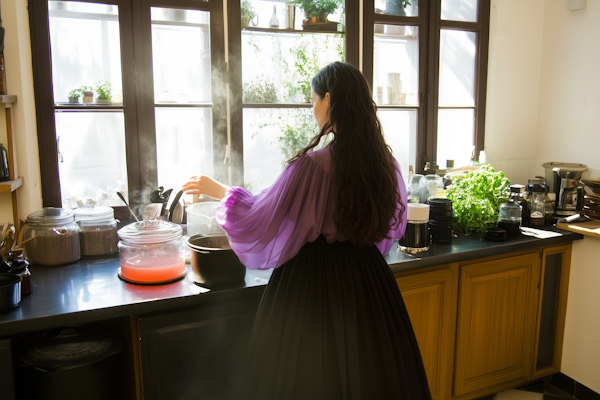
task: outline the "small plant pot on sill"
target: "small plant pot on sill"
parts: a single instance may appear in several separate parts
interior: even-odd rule
[[[71,103],[79,103],[79,97],[68,97],[68,102]]]
[[[331,31],[335,33],[338,29],[338,22],[333,21],[329,21],[326,17],[311,17],[302,21],[302,26],[303,30]]]
[[[111,103],[111,99],[105,99],[97,98],[96,101],[96,103],[106,104],[110,104]]]
[[[83,92],[84,97],[83,100],[84,103],[93,103],[93,92]]]

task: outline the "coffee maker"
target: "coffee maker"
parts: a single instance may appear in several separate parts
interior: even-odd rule
[[[583,186],[578,179],[562,179],[560,182],[560,187],[556,198],[555,213],[555,218],[559,219],[568,217],[576,214],[580,214],[583,210],[584,204],[584,191]]]

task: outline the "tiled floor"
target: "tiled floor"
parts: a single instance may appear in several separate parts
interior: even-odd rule
[[[547,383],[540,381],[514,389],[509,390],[497,393],[497,394],[478,399],[476,400],[556,400],[567,399],[574,400],[575,398]]]

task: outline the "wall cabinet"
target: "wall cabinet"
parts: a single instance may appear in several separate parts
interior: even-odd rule
[[[571,244],[446,265],[396,275],[420,348],[433,399],[442,400],[467,400],[481,397],[559,372],[566,305]]]

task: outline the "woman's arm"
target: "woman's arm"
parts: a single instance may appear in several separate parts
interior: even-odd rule
[[[185,193],[190,194],[206,195],[210,197],[220,201],[224,197],[226,192],[226,191],[231,188],[205,175],[201,175],[190,178],[188,182],[184,184],[182,189]]]

